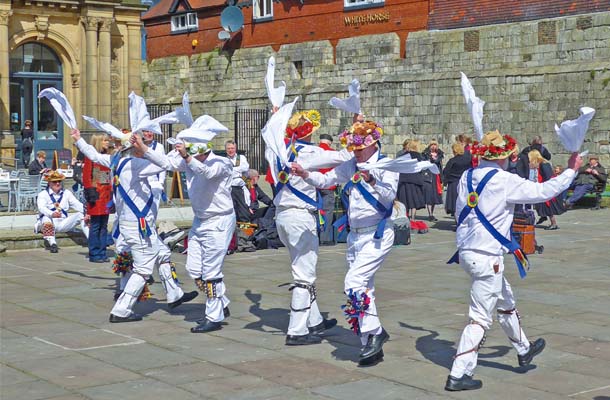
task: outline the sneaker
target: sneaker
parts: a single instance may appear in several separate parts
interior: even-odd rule
[[[526,354],[522,355],[518,355],[518,362],[521,367],[529,365],[535,356],[539,354],[544,350],[546,343],[544,339],[540,338],[535,341],[530,343],[530,349]]]

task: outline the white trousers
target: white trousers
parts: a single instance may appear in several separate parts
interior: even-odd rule
[[[316,215],[304,209],[291,208],[278,211],[275,219],[279,238],[289,251],[294,282],[309,285],[314,285],[316,280],[316,271],[319,243],[317,233]],[[290,320],[287,335],[304,335],[309,332],[308,328],[320,324],[323,320],[316,300],[312,301],[310,292],[303,288],[295,287],[292,291],[292,295]]]
[[[213,217],[205,221],[195,217],[189,235],[186,269],[192,279],[212,280],[224,278],[222,270],[224,260],[236,226],[236,218],[234,213],[231,214]],[[223,281],[216,285],[216,297],[207,298],[205,306],[205,317],[212,322],[221,322],[224,318],[223,309],[231,302],[226,295],[226,287]]]
[[[55,233],[62,232],[68,232],[72,230],[80,223],[81,228],[87,239],[89,235],[89,227],[84,222],[83,217],[83,213],[78,212],[67,215],[69,216],[60,218],[51,218],[44,216],[38,219],[35,225],[35,231],[40,232],[44,223],[52,223],[54,227]],[[51,245],[56,243],[56,239],[54,235],[52,236],[44,236],[44,239],[48,241]]]
[[[471,323],[465,327],[459,342],[456,356],[451,371],[451,375],[459,379],[465,374],[472,376],[477,363],[478,353],[478,347],[485,335],[485,331],[491,328],[494,311],[498,311],[498,321],[518,354],[523,355],[529,351],[529,342],[520,325],[519,319],[515,306],[515,299],[510,285],[503,275],[504,267],[503,256],[495,256],[473,251],[461,251],[459,255],[461,267],[470,275],[472,282],[470,296],[469,318]]]
[[[371,300],[369,306],[364,316],[359,318],[362,344],[366,344],[369,334],[375,334],[379,333],[381,325],[376,308],[374,278],[376,273],[382,265],[393,245],[394,237],[393,224],[387,223],[381,239],[374,239],[375,230],[363,233],[358,233],[352,230],[349,234],[347,240],[347,250],[346,254],[348,270],[345,277],[344,286],[345,293],[349,294],[350,290],[354,293],[360,295],[365,292]]]

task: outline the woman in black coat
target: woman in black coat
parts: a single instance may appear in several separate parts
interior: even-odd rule
[[[400,174],[397,193],[397,199],[406,206],[408,213],[409,219],[415,219],[416,210],[424,208],[426,204],[423,191],[424,181],[423,175],[419,172],[414,174]],[[409,154],[412,159],[416,159],[421,162],[423,158],[419,150],[419,141],[411,140],[413,141],[406,141],[403,145],[403,150],[396,155],[399,157]]]
[[[447,186],[445,204],[445,211],[452,216],[455,215],[458,190],[457,190],[460,179],[463,173],[472,167],[470,154],[464,154],[464,146],[460,143],[455,143],[452,147],[454,157],[449,160],[444,169],[443,174],[443,180],[445,185]]]
[[[434,209],[436,204],[443,204],[442,197],[442,161],[444,157],[443,151],[438,147],[438,143],[436,140],[432,140],[422,154],[423,160],[427,160],[434,164],[438,167],[439,171],[438,176],[427,170],[422,171],[425,183],[423,188],[424,192],[425,201],[428,211],[430,221],[435,221],[439,220],[434,215]]]

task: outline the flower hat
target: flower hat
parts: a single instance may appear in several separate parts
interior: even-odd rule
[[[286,129],[286,137],[289,138],[303,139],[309,136],[320,128],[320,113],[316,110],[309,110],[300,112],[294,113],[288,122]]]
[[[508,135],[501,135],[499,131],[495,130],[496,131],[487,132],[483,137],[480,143],[475,141],[471,149],[472,154],[477,155],[486,160],[500,160],[509,157],[514,150],[517,144],[515,139]]]
[[[383,134],[383,127],[379,124],[370,120],[363,122],[356,122],[348,129],[342,132],[339,137],[342,146],[347,147],[348,151],[360,150],[377,143]]]
[[[48,182],[52,182],[63,181],[66,177],[61,173],[55,170],[52,170],[52,171],[46,174],[45,174],[43,179]]]

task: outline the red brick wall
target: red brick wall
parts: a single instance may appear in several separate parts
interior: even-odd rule
[[[447,29],[531,20],[558,17],[576,14],[610,11],[610,0],[605,0],[431,0],[431,11],[429,21],[429,29]]]
[[[283,44],[322,40],[326,39],[335,45],[339,39],[356,36],[391,32],[395,32],[400,36],[403,56],[406,37],[409,32],[426,29],[428,25],[429,0],[385,0],[384,6],[350,11],[344,11],[342,0],[307,2],[303,5],[297,0],[290,2],[274,3],[274,12],[273,21],[252,23],[252,7],[243,8],[245,23],[243,30],[232,38],[224,47],[237,48],[271,46],[277,50]],[[164,17],[144,22],[147,35],[147,60],[174,55],[189,55],[211,51],[223,44],[217,38],[220,27],[220,8],[209,11],[199,10],[199,32],[176,35],[170,35],[170,17]],[[389,14],[389,20],[355,26],[346,25],[345,17],[373,15],[371,14]],[[196,47],[191,46],[194,38],[199,42]]]

